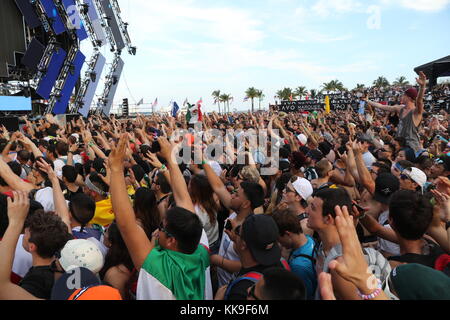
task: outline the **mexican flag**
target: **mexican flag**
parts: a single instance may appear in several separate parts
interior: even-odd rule
[[[192,124],[194,124],[203,120],[203,115],[201,109],[202,99],[201,99],[194,105],[187,103],[188,107],[188,110],[186,115],[186,119],[187,123]]]
[[[192,254],[186,254],[162,248],[159,246],[154,248],[149,254],[140,271],[137,289],[137,300],[199,300],[212,299],[212,292],[210,276],[210,260],[208,251],[203,245],[199,245],[196,251]]]

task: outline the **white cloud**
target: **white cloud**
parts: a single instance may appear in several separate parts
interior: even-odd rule
[[[450,4],[450,0],[381,0],[381,3],[386,4],[394,4],[399,5],[406,8],[418,11],[433,12],[437,12],[442,10],[446,8]]]
[[[341,14],[353,12],[361,12],[363,6],[360,1],[354,0],[320,0],[314,4],[311,8],[313,12],[321,17],[327,17],[334,14]]]

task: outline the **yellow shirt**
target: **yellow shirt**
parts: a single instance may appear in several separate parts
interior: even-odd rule
[[[91,224],[96,224],[100,225],[104,227],[108,226],[114,221],[115,217],[112,207],[111,199],[109,198],[98,202],[96,202],[96,208],[94,218],[88,223]]]

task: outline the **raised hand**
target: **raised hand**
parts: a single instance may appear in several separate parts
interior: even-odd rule
[[[335,271],[344,279],[353,283],[358,289],[366,291],[372,291],[377,288],[377,279],[371,272],[365,259],[363,253],[356,231],[353,218],[349,213],[347,207],[344,206],[342,209],[338,206],[335,207],[336,218],[335,221],[337,229],[343,248],[343,255],[338,260],[334,260],[329,263],[329,268]]]
[[[150,164],[154,167],[160,169],[162,166],[162,164],[157,157],[156,154],[150,153],[152,152],[148,152],[147,151],[146,156],[149,160]]]
[[[435,199],[437,203],[438,204],[433,207],[438,208],[439,208],[442,213],[443,214],[439,216],[441,221],[446,221],[450,220],[450,195],[436,190],[432,190],[431,192],[434,196]]]
[[[443,177],[438,177],[437,181],[436,179],[437,190],[448,195],[450,195],[450,180],[446,177],[445,177],[441,176]]]
[[[320,273],[318,278],[319,282],[320,293],[322,298],[322,300],[336,300],[336,297],[335,297],[332,283],[331,274],[325,272],[321,272],[323,273]]]
[[[123,173],[124,164],[124,160],[126,156],[127,145],[128,141],[128,135],[129,134],[126,133],[122,134],[118,143],[117,147],[112,150],[110,154],[108,159],[109,163],[109,167],[110,167],[112,171],[122,171]]]
[[[37,164],[42,171],[46,173],[51,181],[53,181],[56,179],[58,179],[53,169],[50,164],[48,164],[45,160],[41,159],[38,162],[37,160]]]
[[[79,144],[77,143],[73,144],[72,144],[69,149],[69,151],[73,153],[77,151],[79,148]]]
[[[24,223],[25,220],[28,214],[30,205],[30,201],[28,196],[28,192],[17,191],[13,191],[14,200],[9,197],[7,199],[7,203],[9,223],[13,223],[15,222],[20,223]]]
[[[167,161],[174,160],[173,147],[168,140],[164,137],[159,137],[157,140],[159,144],[161,149],[159,153],[159,155]]]
[[[417,83],[422,87],[425,87],[427,83],[427,78],[424,72],[420,71],[422,72],[419,72],[419,78],[416,78]]]

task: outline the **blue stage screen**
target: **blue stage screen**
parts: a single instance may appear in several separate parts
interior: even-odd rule
[[[106,62],[106,58],[102,55],[100,54],[96,64],[94,70],[96,74],[96,81],[94,82],[90,82],[85,94],[83,101],[82,99],[83,105],[78,111],[79,113],[85,117],[87,117],[93,101],[97,87],[100,82],[102,72],[104,68]]]
[[[39,83],[38,87],[36,91],[41,97],[45,99],[49,99],[51,92],[60,73],[61,68],[63,64],[67,54],[64,50],[60,48],[53,54],[46,73]]]
[[[89,38],[85,29],[78,10],[74,0],[62,0],[63,4],[69,17],[71,22],[75,26],[77,35],[80,41],[85,40],[83,39]]]
[[[32,106],[31,99],[30,97],[12,96],[0,96],[0,111],[32,111]]]
[[[53,114],[62,114],[66,113],[67,107],[73,91],[75,87],[76,83],[80,77],[81,70],[86,58],[79,50],[76,55],[73,63],[74,67],[74,70],[73,74],[69,73],[68,77],[61,92],[61,96],[55,105],[53,109]]]
[[[41,25],[42,23],[40,19],[38,17],[32,5],[29,0],[15,0],[17,6],[23,15],[26,22],[30,28],[35,28]]]
[[[66,31],[66,30],[65,26],[61,18],[55,5],[53,0],[40,0],[41,3],[44,8],[46,14],[48,18],[52,19],[52,25],[54,32],[58,35]]]

